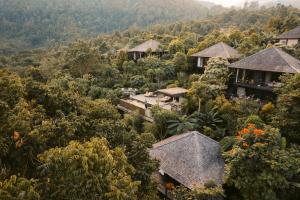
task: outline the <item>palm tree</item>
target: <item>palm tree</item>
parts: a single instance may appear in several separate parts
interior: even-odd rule
[[[168,123],[168,134],[173,135],[184,133],[188,131],[191,131],[196,129],[197,127],[197,122],[199,121],[191,116],[183,115],[185,116],[180,116],[178,119],[174,120],[169,120]]]
[[[223,121],[219,116],[219,113],[216,107],[208,110],[207,106],[206,109],[205,108],[204,112],[195,112],[192,116],[192,118],[197,119],[197,121],[200,127],[205,127],[203,126],[209,127],[214,129],[218,129],[218,125],[224,122]]]

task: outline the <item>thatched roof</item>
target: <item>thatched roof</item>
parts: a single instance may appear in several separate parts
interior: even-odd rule
[[[191,189],[201,186],[207,182],[213,180],[217,184],[223,184],[224,162],[221,155],[221,152],[219,143],[206,136],[195,131],[186,133],[187,134],[177,135],[153,145],[153,147],[150,151],[150,156],[154,159],[158,159],[160,162],[160,172],[165,173],[183,185]]]
[[[168,96],[174,97],[181,96],[187,93],[189,91],[183,88],[177,87],[174,88],[170,88],[158,90],[157,92],[164,94]]]
[[[149,40],[133,48],[128,50],[128,52],[147,52],[150,48],[152,52],[155,52],[159,50],[160,42],[159,42],[155,40]]]
[[[298,27],[282,34],[277,37],[279,39],[300,39],[300,26],[298,26]]]
[[[289,73],[300,73],[300,61],[278,48],[274,47],[270,48],[268,48],[257,53],[251,56],[245,58],[230,65],[229,64],[229,68],[247,69],[251,70],[264,71],[274,72]]]
[[[222,42],[219,43],[214,45],[199,52],[192,55],[190,56],[195,57],[202,57],[206,58],[219,57],[227,59],[236,59],[241,57],[241,55],[233,48],[226,44]]]

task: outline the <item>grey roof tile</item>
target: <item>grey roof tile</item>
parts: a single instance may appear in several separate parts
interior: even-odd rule
[[[150,155],[151,157],[160,161],[160,169],[183,185],[191,189],[201,186],[208,181],[212,180],[219,184],[223,184],[224,162],[221,153],[221,149],[219,143],[204,135],[196,131],[174,136],[153,145],[153,147],[150,151]]]
[[[242,56],[238,53],[238,51],[226,44],[222,42],[221,42],[214,45],[199,52],[192,55],[194,57],[205,57],[209,58],[214,57],[219,57],[227,59],[236,59]]]
[[[245,58],[230,65],[229,64],[229,68],[234,68],[245,69],[261,71],[277,72],[286,73],[300,73],[300,61],[280,49],[275,47],[271,47],[261,51],[251,56]]]

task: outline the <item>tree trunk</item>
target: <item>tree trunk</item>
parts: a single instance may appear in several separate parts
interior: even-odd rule
[[[199,98],[198,101],[198,111],[200,114],[201,108],[201,98]]]

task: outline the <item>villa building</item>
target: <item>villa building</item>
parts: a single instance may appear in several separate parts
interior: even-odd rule
[[[241,56],[235,49],[226,44],[222,42],[221,42],[214,45],[199,52],[192,55],[191,56],[197,64],[196,66],[199,68],[203,68],[206,66],[209,59],[215,57],[220,57],[226,59],[231,63],[239,59]]]
[[[236,93],[239,97],[252,95],[263,99],[268,98],[274,98],[273,88],[281,85],[279,78],[282,74],[289,73],[289,74],[300,73],[300,61],[278,48],[272,47],[273,48],[268,48],[257,53],[232,64],[228,67],[233,71],[234,77],[234,84]]]
[[[149,54],[159,56],[157,57],[161,57],[164,53],[164,52],[160,47],[161,43],[155,40],[149,40],[133,48],[128,50],[128,58],[135,61],[141,58],[145,57]]]
[[[298,26],[298,27],[282,34],[277,37],[278,38],[280,43],[288,46],[298,46],[300,43],[300,26]]]
[[[159,171],[154,175],[158,183],[158,190],[167,197],[171,197],[170,191],[172,188],[180,185],[187,187],[185,188],[193,189],[204,186],[207,182],[212,182],[216,185],[222,185],[223,183],[224,168],[225,164],[221,154],[221,149],[220,144],[216,141],[196,131],[174,136],[153,145],[153,147],[149,152],[151,157],[160,161]]]

